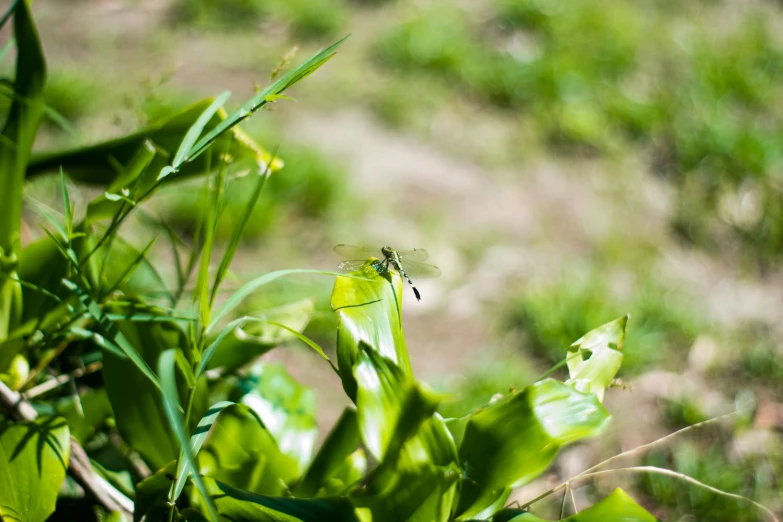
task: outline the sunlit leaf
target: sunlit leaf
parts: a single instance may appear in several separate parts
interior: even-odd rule
[[[346,409],[341,416],[321,447],[302,480],[294,491],[295,496],[305,498],[316,497],[335,489],[341,492],[364,475],[366,468],[366,461],[363,457],[363,452],[357,456],[357,450],[360,440],[356,411],[352,409]]]
[[[365,343],[390,360],[408,376],[412,373],[401,322],[402,284],[400,276],[390,270],[382,276],[367,277],[372,275],[369,270],[353,273],[353,277],[341,276],[336,279],[331,299],[331,305],[338,317],[337,356],[343,387],[350,398],[356,402],[356,383],[352,370],[360,357],[360,343]]]
[[[459,453],[461,466],[466,470],[468,480],[463,481],[459,510],[460,520],[469,520],[497,501],[508,489],[522,486],[540,475],[551,463],[562,446],[580,439],[598,434],[608,422],[609,415],[595,395],[581,393],[557,381],[546,379],[505,397],[470,415],[462,425],[463,433],[455,438],[460,440]]]
[[[361,342],[359,358],[354,370],[354,376],[357,383],[357,406],[359,427],[363,442],[371,454],[379,461],[383,461],[387,454],[396,452],[436,410],[439,400],[435,395],[421,387],[410,375],[406,374],[390,360]]]
[[[281,495],[287,490],[287,484],[293,482],[297,475],[298,463],[281,452],[274,438],[254,412],[248,406],[237,404],[226,407],[222,410],[198,456],[200,471],[203,475],[238,488],[261,494],[276,496]]]
[[[288,330],[272,324],[264,320],[282,324],[297,332],[303,332],[307,326],[314,311],[314,303],[312,299],[304,299],[274,308],[253,313],[247,320],[235,325],[221,340],[207,364],[207,368],[216,368],[221,367],[228,371],[238,368],[285,342],[296,338],[295,334]]]
[[[0,519],[12,521],[44,522],[54,510],[58,492],[66,474],[70,453],[70,443],[69,430],[64,419],[57,417],[44,417],[32,422],[15,424],[9,420],[0,421]]]
[[[238,402],[246,405],[255,411],[269,432],[273,435],[281,452],[298,463],[297,475],[303,471],[311,459],[317,435],[316,416],[316,400],[314,390],[304,386],[293,378],[282,364],[271,364],[259,363],[252,368],[248,377],[238,384],[242,394]]]
[[[589,332],[570,346],[567,355],[567,362],[570,378],[567,382],[577,390],[587,393],[595,393],[601,401],[605,390],[617,373],[622,363],[623,357],[621,350],[625,339],[627,323],[629,316],[627,315],[601,326]]]

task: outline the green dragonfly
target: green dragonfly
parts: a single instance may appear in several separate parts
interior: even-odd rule
[[[411,286],[416,297],[420,302],[421,298],[419,291],[408,276],[427,278],[438,277],[441,273],[440,269],[433,265],[423,263],[428,257],[427,251],[423,249],[401,250],[396,250],[389,246],[378,247],[363,247],[340,244],[335,247],[334,251],[343,258],[349,258],[338,265],[341,270],[354,271],[361,270],[367,261],[371,260],[370,265],[380,274],[385,274],[391,267],[401,274]]]

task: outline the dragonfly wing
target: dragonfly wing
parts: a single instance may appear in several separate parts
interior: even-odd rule
[[[427,278],[435,278],[441,275],[440,269],[436,266],[429,264],[414,262],[405,262],[403,259],[403,268],[410,277]]]
[[[348,260],[340,263],[337,267],[341,270],[349,271],[355,271],[360,270],[363,266],[367,260]]]
[[[350,259],[358,259],[362,258],[366,259],[370,257],[383,257],[381,249],[377,247],[369,247],[340,244],[334,247],[334,250],[339,256]]]
[[[402,260],[406,260],[410,262],[422,262],[426,260],[429,256],[427,251],[423,249],[414,248],[409,250],[399,250],[397,251],[400,256]]]

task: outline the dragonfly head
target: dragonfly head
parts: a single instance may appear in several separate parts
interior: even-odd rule
[[[390,246],[383,246],[381,249],[382,252],[384,256],[389,256],[392,254],[393,250]]]

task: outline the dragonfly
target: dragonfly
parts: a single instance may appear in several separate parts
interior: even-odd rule
[[[409,276],[427,278],[438,277],[441,273],[440,269],[434,265],[423,263],[429,256],[427,251],[423,249],[396,250],[389,246],[377,247],[368,247],[339,244],[333,249],[336,253],[347,260],[340,263],[339,268],[346,271],[356,271],[361,269],[369,259],[373,259],[370,265],[381,275],[393,268],[405,278],[412,288],[417,300],[421,301],[421,295]]]

